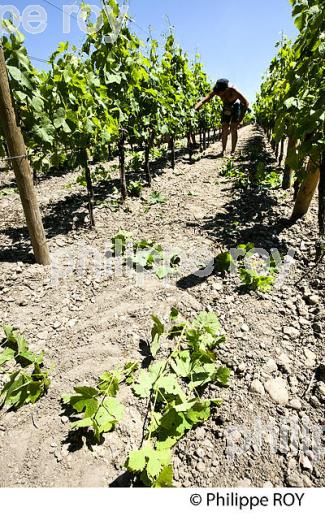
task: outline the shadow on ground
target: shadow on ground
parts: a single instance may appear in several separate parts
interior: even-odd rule
[[[255,247],[270,251],[275,248],[283,255],[287,254],[288,250],[286,242],[278,237],[285,228],[292,226],[293,222],[286,218],[279,218],[278,212],[274,210],[278,205],[278,201],[273,190],[269,189],[262,189],[252,184],[245,188],[229,187],[229,181],[222,178],[221,182],[221,192],[227,193],[231,192],[231,200],[227,203],[215,215],[206,218],[201,222],[190,222],[186,225],[195,228],[201,228],[222,247],[224,251],[235,248],[240,244],[254,243]],[[264,163],[266,171],[277,169],[274,162],[274,158],[265,147],[264,136],[263,132],[257,131],[245,144],[239,157],[236,161],[241,171],[246,171],[250,179],[254,179],[256,172],[256,166],[259,161]],[[210,276],[218,274],[214,268],[212,273],[203,278],[194,273],[180,279],[177,283],[177,287],[184,290],[198,286]],[[218,154],[208,154],[205,158],[216,159]]]
[[[278,204],[278,200],[275,196],[275,192],[270,189],[262,189],[253,185],[246,188],[231,188],[232,198],[222,209],[212,217],[207,217],[199,226],[207,231],[210,236],[214,238],[228,249],[242,243],[254,242],[255,247],[267,249],[276,248],[282,253],[286,253],[287,249],[284,241],[278,238],[282,230],[291,226],[292,222],[286,218],[279,218],[278,214],[274,209]],[[252,180],[256,172],[256,165],[259,160],[264,163],[266,169],[275,169],[274,158],[265,148],[263,132],[258,132],[247,141],[237,162],[241,170],[245,169]],[[222,191],[228,191],[229,187],[222,187]],[[196,227],[197,223],[190,223],[187,225]]]
[[[74,193],[67,196],[63,199],[49,204],[42,208],[43,218],[43,223],[47,238],[50,239],[58,235],[65,235],[73,230],[77,230],[81,228],[88,228],[87,218],[88,214],[88,197],[85,189],[85,193]],[[28,232],[26,227],[19,227],[11,226],[4,229],[0,229],[1,233],[10,239],[10,245],[4,245],[0,246],[0,262],[11,262],[15,263],[19,261],[26,263],[34,263],[34,258],[30,243]],[[101,182],[94,186],[95,196],[95,205],[100,206],[103,204],[115,204],[118,200],[115,194],[119,189],[119,179],[109,179]],[[169,154],[167,158],[159,159],[151,162],[151,169],[152,177],[155,178],[163,174],[169,159]],[[145,175],[143,171],[138,172],[129,172],[127,175],[127,183],[136,180],[141,180],[145,185]],[[185,148],[176,149],[176,160],[183,161],[185,156],[189,151]],[[40,177],[39,182],[52,177],[61,177],[62,173],[53,169],[49,174]],[[14,183],[10,181],[9,187],[14,186]]]

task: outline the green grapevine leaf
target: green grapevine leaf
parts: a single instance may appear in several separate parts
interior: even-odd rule
[[[128,470],[129,471],[135,474],[139,474],[143,483],[152,487],[171,487],[172,483],[173,475],[171,463],[171,454],[170,450],[157,450],[148,442],[144,447],[139,450],[130,453],[125,465]]]
[[[98,386],[99,389],[101,393],[105,394],[105,395],[114,397],[116,396],[119,389],[119,386],[121,378],[121,373],[114,373],[106,372],[100,376],[100,380],[101,382]]]
[[[185,351],[180,351],[175,353],[172,357],[170,363],[172,369],[177,376],[184,378],[189,378],[191,374],[192,367],[191,360],[191,353],[187,350],[183,350]]]
[[[167,276],[173,272],[173,269],[167,266],[162,266],[158,268],[157,269],[155,272],[156,276],[161,280],[166,278]]]
[[[138,371],[139,367],[139,363],[135,362],[129,362],[125,364],[123,369],[123,373],[126,379],[126,383],[129,385],[132,385],[135,381],[135,373]]]
[[[8,348],[6,348],[0,355],[0,366],[4,365],[5,364],[9,361],[13,359],[16,353],[15,350]]]
[[[173,307],[171,310],[169,318],[172,322],[173,321],[177,320],[179,316],[179,312],[177,308]]]
[[[43,370],[43,353],[36,355],[29,350],[28,344],[24,337],[22,336],[10,326],[5,326],[4,330],[6,338],[1,344],[6,347],[0,355],[0,366],[4,365],[9,361],[14,361],[16,365],[21,367],[9,374],[9,380],[3,387],[0,394],[0,407],[6,406],[10,408],[17,409],[26,404],[33,404],[46,393],[50,385],[50,380],[48,376],[48,371]],[[28,367],[29,371],[22,370]]]
[[[219,321],[217,317],[214,313],[208,312],[201,312],[197,318],[193,323],[193,326],[195,326],[201,329],[212,335],[216,335],[220,330],[220,325]]]
[[[156,488],[168,488],[173,487],[173,470],[172,465],[168,465],[162,469],[158,477],[155,481],[153,487]]]
[[[223,385],[226,386],[228,385],[230,376],[231,376],[231,371],[229,368],[225,367],[219,367],[216,373],[216,381],[217,381]]]
[[[132,472],[135,473],[143,471],[146,465],[146,459],[145,452],[142,450],[137,450],[139,451],[134,451],[130,453],[128,458],[127,465],[127,469]]]
[[[156,315],[152,315],[151,317],[154,323],[151,333],[152,340],[151,347],[151,353],[154,358],[157,354],[160,348],[160,340],[162,335],[164,334],[165,330],[164,324],[162,323]]]
[[[167,202],[167,198],[163,195],[160,193],[156,191],[153,191],[149,196],[147,202],[150,205],[163,204]]]
[[[76,387],[75,389],[76,395],[73,395],[68,398],[65,398],[65,404],[70,404],[78,413],[84,412],[85,418],[92,417],[96,412],[98,408],[98,399],[97,401],[98,394],[98,390],[94,388],[88,387]]]

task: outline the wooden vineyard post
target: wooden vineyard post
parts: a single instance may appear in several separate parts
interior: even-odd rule
[[[175,169],[175,140],[174,136],[172,136],[170,142],[171,160],[171,166],[174,171]]]
[[[40,211],[29,162],[27,156],[26,146],[20,129],[17,123],[11,95],[4,53],[0,43],[0,123],[2,126],[8,150],[12,163],[17,185],[19,192],[32,245],[37,264],[48,265],[51,263]]]
[[[308,211],[313,197],[319,182],[320,176],[320,170],[319,165],[316,165],[310,158],[307,165],[307,175],[302,183],[298,192],[291,220],[295,221],[304,216]]]
[[[194,143],[192,143],[192,139],[194,135],[194,141],[195,139],[195,135],[190,128],[187,134],[187,146],[189,157],[189,163],[192,164],[193,151],[193,147]]]
[[[95,227],[94,212],[94,193],[90,170],[89,165],[89,150],[86,148],[84,148],[81,153],[82,153],[82,163],[85,173],[86,184],[87,188],[88,200],[88,205],[90,220],[90,226],[91,228]]]
[[[203,130],[203,151],[205,151],[207,147],[206,136],[206,130],[204,125]]]
[[[193,162],[193,150],[191,142],[188,148],[189,158],[189,163],[192,164]]]
[[[187,134],[187,148],[189,156],[189,161],[190,165],[192,161],[192,144],[191,140],[193,133],[191,132],[191,128],[189,128]]]
[[[282,166],[283,157],[284,155],[284,150],[285,140],[286,139],[282,138],[280,144],[280,152],[278,162],[279,166]]]
[[[320,170],[319,194],[319,229],[320,235],[322,239],[325,239],[325,152],[323,152],[321,157]]]
[[[288,146],[287,155],[285,163],[285,167],[282,186],[283,189],[289,189],[292,185],[293,170],[292,169],[289,164],[289,157],[291,152],[296,148],[297,142],[295,138],[289,137],[288,142]]]
[[[150,187],[151,185],[151,181],[152,181],[151,177],[150,166],[150,145],[148,142],[145,146],[145,161],[144,166],[147,182]]]
[[[186,135],[187,139],[187,147],[189,150],[191,142],[191,138],[192,134],[190,130],[189,129]]]
[[[125,147],[126,133],[124,129],[121,130],[121,131],[119,143],[119,154],[120,176],[120,181],[121,197],[124,202],[127,197],[127,191],[125,165]]]

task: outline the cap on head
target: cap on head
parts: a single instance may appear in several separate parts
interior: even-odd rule
[[[229,80],[223,78],[218,80],[214,88],[214,92],[217,93],[224,92],[229,86]]]

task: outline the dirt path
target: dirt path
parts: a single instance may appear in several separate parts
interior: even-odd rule
[[[223,397],[224,403],[218,414],[202,427],[190,433],[177,447],[174,460],[176,486],[286,486],[324,486],[324,456],[319,444],[312,451],[308,443],[313,433],[316,444],[323,424],[324,383],[312,378],[316,368],[323,360],[325,274],[321,267],[298,287],[294,284],[311,261],[317,235],[315,206],[305,220],[290,228],[285,225],[293,205],[287,192],[234,189],[232,180],[218,177],[218,172],[227,160],[216,157],[221,148],[218,142],[209,148],[202,160],[192,165],[179,158],[175,174],[168,168],[155,177],[152,188],[167,196],[166,204],[154,206],[146,214],[144,202],[131,199],[126,208],[113,212],[106,206],[96,208],[96,231],[87,230],[84,192],[81,188],[65,189],[77,174],[49,178],[41,182],[38,189],[52,256],[64,255],[68,265],[61,267],[61,277],[56,284],[51,269],[24,263],[30,255],[18,195],[11,195],[0,199],[1,216],[0,321],[18,327],[36,351],[45,350],[47,363],[54,365],[49,393],[35,406],[0,415],[0,486],[109,486],[123,474],[123,464],[129,450],[138,446],[141,435],[142,413],[131,393],[124,391],[123,401],[127,408],[127,417],[101,446],[87,447],[84,439],[69,436],[69,427],[61,415],[60,396],[81,383],[92,384],[102,372],[131,359],[142,360],[141,341],[149,338],[151,313],[166,317],[172,306],[177,306],[186,317],[193,317],[200,310],[209,309],[218,312],[228,340],[220,352],[220,359],[234,370],[231,386],[226,389],[215,388],[215,393]],[[296,248],[296,261],[283,284],[264,296],[238,293],[238,281],[233,276],[223,280],[215,274],[201,279],[194,275],[201,265],[206,265],[218,252],[248,241],[266,249],[276,248],[285,255],[290,247]],[[90,255],[97,255],[101,262],[110,239],[120,229],[131,231],[136,239],[154,239],[169,250],[178,250],[182,260],[180,272],[166,283],[149,274],[139,286],[130,272],[93,272]],[[272,154],[261,133],[255,127],[246,127],[241,132],[237,166],[241,169],[256,167],[256,155],[272,168]],[[89,264],[82,274],[78,273],[78,260],[88,258]],[[300,440],[297,451],[295,437],[305,439],[304,450]],[[279,404],[281,390],[285,393],[284,404]]]

